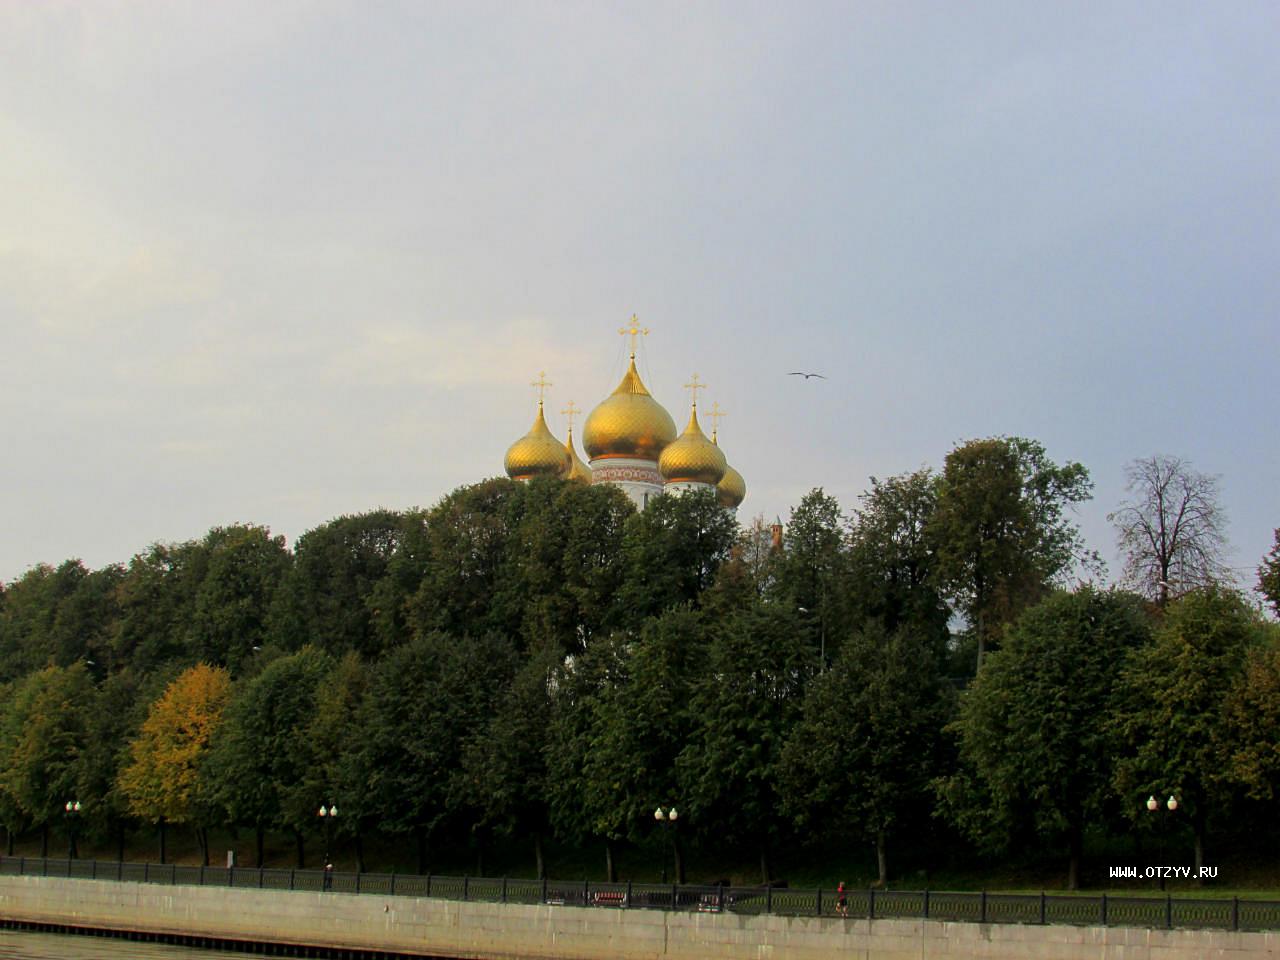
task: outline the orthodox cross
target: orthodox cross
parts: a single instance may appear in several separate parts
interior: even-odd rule
[[[619,334],[625,336],[629,335],[631,339],[630,348],[630,359],[635,360],[636,351],[637,337],[648,335],[649,329],[639,327],[637,317],[633,314],[630,326],[618,329]]]
[[[711,411],[709,415],[713,425],[712,441],[715,442],[717,438],[719,420],[728,414],[721,410],[718,401],[713,403]]]
[[[544,401],[546,388],[554,384],[545,380],[545,371],[540,371],[538,380],[531,382],[531,386],[537,387],[539,395],[539,406],[542,407]]]
[[[572,435],[574,419],[576,415],[582,412],[580,408],[577,408],[572,400],[570,400],[568,406],[561,411],[562,415],[568,416],[568,432],[570,436]]]
[[[697,398],[697,391],[706,389],[708,387],[703,383],[699,382],[698,374],[694,372],[691,382],[684,385],[686,389],[690,389],[693,400],[693,407],[696,408]]]

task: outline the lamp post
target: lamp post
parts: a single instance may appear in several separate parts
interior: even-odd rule
[[[78,817],[82,809],[81,804],[78,800],[69,800],[63,805],[67,815],[69,843],[68,852],[68,859],[78,859],[77,838],[77,829]]]
[[[330,882],[332,867],[331,859],[333,824],[335,819],[338,815],[338,808],[333,803],[328,806],[322,803],[319,808],[317,814],[323,824],[325,832],[325,850],[324,857],[325,883],[327,888]]]
[[[1165,842],[1167,830],[1167,815],[1173,814],[1178,808],[1178,801],[1175,796],[1170,795],[1164,805],[1167,814],[1161,812],[1161,804],[1152,794],[1146,802],[1146,807],[1149,812],[1159,813],[1160,847],[1160,858],[1162,862],[1159,866],[1159,887],[1161,891],[1165,890],[1164,862],[1165,856]]]
[[[683,883],[682,871],[676,837],[676,827],[679,815],[677,809],[673,806],[665,811],[659,806],[654,813],[654,820],[660,824],[666,824],[669,829],[673,863],[673,869],[677,883]],[[666,883],[667,879],[666,862],[664,850],[662,870],[662,882]]]

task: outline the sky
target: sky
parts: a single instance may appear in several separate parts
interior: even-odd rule
[[[1274,3],[752,2],[81,2],[0,1],[0,378],[5,458],[0,477],[0,582],[75,556],[95,568],[232,523],[258,523],[293,540],[338,515],[430,505],[454,488],[501,473],[504,452],[533,422],[538,372],[546,370],[548,423],[562,439],[568,401],[589,412],[621,379],[631,315],[651,331],[641,346],[641,375],[682,428],[695,371],[724,410],[719,442],[749,486],[739,517],[783,518],[815,486],[854,509],[869,479],[934,466],[966,439],[1008,434],[1038,439],[1055,462],[1083,462],[1096,487],[1076,516],[1087,541],[1120,572],[1109,514],[1125,497],[1125,464],[1153,454],[1177,455],[1219,480],[1234,567],[1248,586],[1280,523],[1280,454],[1275,419],[1280,338],[1280,6]]]

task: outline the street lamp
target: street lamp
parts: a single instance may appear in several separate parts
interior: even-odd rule
[[[666,823],[669,828],[671,836],[671,846],[673,858],[673,867],[677,883],[683,882],[682,872],[675,830],[679,815],[677,809],[673,806],[665,811],[659,806],[654,813],[654,820],[660,824]],[[662,882],[666,883],[667,877],[665,855],[664,851],[662,870]]]
[[[338,808],[333,803],[327,807],[322,803],[319,808],[317,814],[324,826],[325,832],[325,852],[324,856],[325,884],[327,890],[331,880],[332,865],[331,859],[333,824],[335,819],[338,815]]]
[[[68,859],[78,859],[78,852],[76,840],[78,816],[82,810],[81,803],[77,800],[69,800],[63,805],[67,815],[69,840]]]
[[[1164,862],[1165,856],[1165,841],[1167,829],[1166,815],[1162,814],[1159,819],[1160,827],[1160,858],[1162,862],[1158,868],[1160,873],[1159,880],[1159,887],[1161,891],[1165,890]],[[1149,812],[1158,813],[1161,808],[1161,804],[1152,794],[1146,802],[1146,807]],[[1169,815],[1177,811],[1179,804],[1175,796],[1170,795],[1164,805]]]

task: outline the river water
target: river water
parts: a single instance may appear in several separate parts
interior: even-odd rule
[[[0,960],[225,960],[267,960],[266,955],[229,952],[107,938],[0,929]]]

